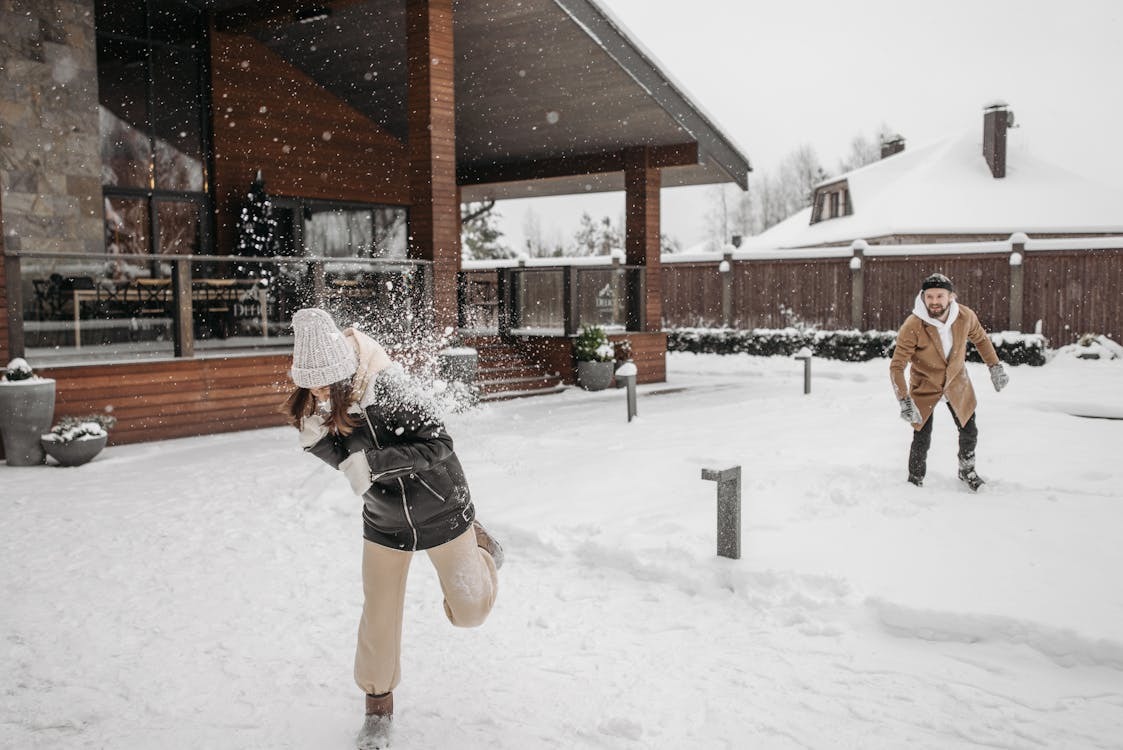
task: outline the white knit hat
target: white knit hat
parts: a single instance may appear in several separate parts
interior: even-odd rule
[[[348,379],[357,371],[357,355],[353,347],[347,340],[326,311],[316,308],[304,308],[293,314],[294,343],[293,364],[289,375],[297,386],[308,389],[326,386]]]

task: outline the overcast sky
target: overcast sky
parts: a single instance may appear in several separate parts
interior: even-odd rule
[[[1036,156],[1117,187],[1123,187],[1123,87],[1123,3],[1109,0],[971,0],[946,0],[942,2],[803,0],[693,0],[686,2],[639,0],[599,0],[745,153],[756,171],[769,170],[802,142],[814,147],[827,170],[834,171],[856,134],[872,136],[883,123],[904,136],[910,148],[971,128],[982,129],[982,106],[998,98],[1008,102],[1020,127],[1010,133],[1011,143],[1030,149]],[[623,193],[500,202],[501,225],[511,246],[521,247],[524,216],[529,205],[539,217],[546,236],[571,237],[582,210],[616,219],[623,214]],[[706,187],[663,190],[663,230],[689,246],[705,240]]]

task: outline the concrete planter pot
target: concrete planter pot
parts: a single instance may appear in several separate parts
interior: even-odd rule
[[[577,361],[577,372],[578,382],[585,390],[596,391],[608,388],[612,382],[614,367],[614,362],[610,361],[606,362]]]
[[[68,467],[81,465],[87,463],[100,453],[107,443],[108,435],[94,436],[65,442],[48,439],[45,435],[41,440],[41,444],[45,452],[61,466]]]
[[[476,380],[478,369],[478,353],[476,349],[470,347],[447,348],[438,353],[439,370],[441,378],[449,382],[457,381],[471,386]]]
[[[20,381],[0,381],[0,428],[6,461],[9,466],[30,466],[44,463],[46,456],[40,442],[40,436],[50,430],[54,413],[56,381],[48,378],[37,378]]]

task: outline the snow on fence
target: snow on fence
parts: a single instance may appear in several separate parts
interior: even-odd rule
[[[996,242],[871,246],[860,240],[845,248],[761,251],[753,250],[662,257],[663,317],[665,328],[695,327],[774,328],[803,324],[825,329],[896,330],[911,309],[922,278],[937,271],[954,279],[960,301],[976,311],[987,330],[1040,332],[1055,346],[1069,344],[1085,332],[1123,339],[1123,237],[1031,239],[1018,232],[1006,241]]]

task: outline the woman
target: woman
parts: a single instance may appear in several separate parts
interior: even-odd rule
[[[340,332],[326,311],[309,307],[293,315],[294,349],[291,377],[296,387],[285,407],[299,433],[302,447],[346,475],[354,492],[363,498],[364,547],[362,569],[364,601],[355,660],[355,680],[366,695],[366,720],[357,740],[358,748],[382,748],[388,743],[393,713],[392,691],[400,680],[400,647],[405,584],[413,552],[426,550],[440,578],[446,615],[454,626],[471,627],[483,623],[491,609],[497,592],[497,571],[503,560],[502,548],[476,521],[469,490],[451,438],[439,420],[378,343],[353,327]]]

